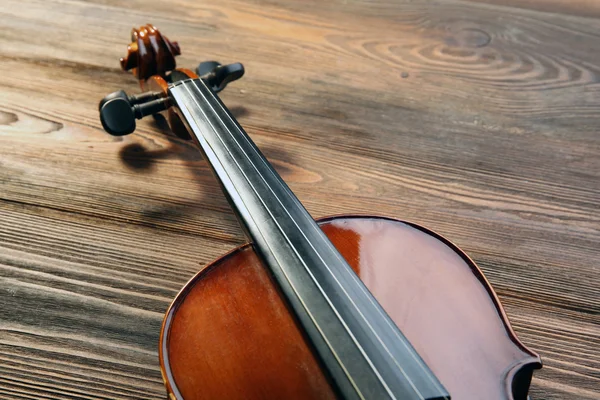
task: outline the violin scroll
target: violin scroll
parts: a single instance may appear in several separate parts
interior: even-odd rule
[[[153,115],[170,108],[168,93],[169,85],[180,80],[200,78],[215,93],[222,91],[229,83],[242,77],[245,69],[241,63],[222,65],[214,60],[200,63],[195,72],[185,69],[176,69],[175,56],[182,54],[178,42],[172,42],[153,25],[148,24],[132,30],[131,37],[132,41],[127,48],[127,55],[120,59],[122,70],[131,70],[134,76],[140,81],[140,85],[144,93],[137,95],[129,96],[122,90],[111,93],[99,102],[100,119],[105,131],[114,136],[122,136],[132,133],[136,127],[136,120],[148,115]],[[175,112],[169,110],[167,118],[174,133],[182,139],[191,139]]]
[[[166,74],[176,68],[176,64],[175,57],[181,54],[179,46],[177,42],[171,42],[167,37],[162,35],[157,28],[150,24],[146,24],[138,29],[132,29],[131,36],[132,43],[127,47],[127,55],[120,59],[121,68],[126,71],[131,70],[143,86],[143,82],[156,74],[164,78]]]

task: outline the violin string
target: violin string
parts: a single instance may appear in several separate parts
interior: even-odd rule
[[[398,361],[392,354],[350,295],[323,259],[310,240],[298,225],[252,160],[233,134],[228,130],[230,136],[269,189],[301,234],[346,296],[360,315],[371,331],[416,392],[421,395]],[[430,383],[442,392],[445,390],[426,368],[423,361],[417,358],[416,352],[409,345],[406,338],[402,336],[397,328],[371,294],[351,269],[351,267],[341,269],[355,284],[369,301],[376,311],[385,321],[393,333],[402,344],[411,357],[427,377]],[[239,135],[245,140],[249,147],[263,164],[267,170],[276,181],[284,182],[273,170],[250,140],[246,134]],[[342,264],[348,264],[330,240],[326,239],[321,241],[328,246],[330,251],[338,260]],[[300,212],[306,211],[297,198],[286,185],[282,184],[281,186]],[[317,235],[317,237],[324,237],[323,233],[309,214],[310,221],[309,225]],[[217,113],[195,81],[194,84],[209,106]],[[232,124],[239,130],[236,123],[230,115],[225,112]],[[291,247],[294,248],[294,244],[288,241]],[[218,101],[214,101],[221,106]]]
[[[370,324],[344,288],[338,280],[334,273],[329,268],[318,252],[316,250],[313,245],[299,227],[294,219],[285,208],[280,200],[265,178],[260,172],[257,167],[233,134],[227,129],[226,129],[235,143],[236,143],[241,152],[256,171],[273,195],[273,196],[282,206],[288,215],[291,221],[295,224],[299,231],[304,237],[306,241],[313,249],[328,271],[353,305],[379,341],[390,355],[391,357],[391,354],[385,345],[381,340],[373,328]],[[227,147],[218,133],[218,132],[205,114],[206,119],[211,126],[224,147],[229,153],[246,179],[247,183],[251,186],[253,190],[269,214],[273,217],[270,211],[260,196],[255,188],[251,185],[250,181]],[[335,308],[325,294],[323,293],[324,297],[327,301],[334,312],[340,321],[354,340],[369,363],[377,374],[380,379],[382,379],[362,349],[358,344],[345,323]],[[419,362],[407,344],[403,338],[399,337],[410,354],[421,367],[433,384],[439,387],[439,383],[434,379],[430,375],[425,369],[421,362]],[[287,241],[307,270],[317,285],[317,283],[315,279],[310,272],[304,261],[295,248],[293,244],[285,234],[274,218],[273,221],[277,224],[280,231],[285,236]],[[422,399],[422,396],[414,385],[411,379],[406,374],[398,363],[398,362],[392,355],[392,358],[396,364],[400,369],[415,391]],[[216,115],[216,111],[205,95],[194,81],[194,85],[199,94],[203,97],[207,105],[212,108],[212,110]],[[251,149],[253,149],[260,160],[267,165],[264,159],[251,144],[245,135],[241,135],[248,143]],[[189,93],[192,99],[203,113],[204,113],[199,103],[195,100],[193,95],[186,84],[186,89]],[[341,257],[337,250],[333,252],[338,258]],[[359,279],[354,274],[349,274],[355,280]],[[293,196],[291,196],[295,203],[299,203],[297,199]],[[233,124],[237,127],[229,115],[230,114],[225,113],[230,119]],[[382,311],[380,307],[374,307],[381,313]],[[313,226],[313,229],[317,228],[315,223],[309,225]],[[325,241],[329,246],[333,246],[329,241]],[[365,290],[360,283],[358,286],[364,291]],[[370,296],[366,295],[372,303],[373,301]],[[267,168],[267,170],[274,174],[271,169]],[[384,318],[389,325],[388,318]],[[395,329],[392,330],[397,334],[398,334]],[[382,381],[386,388],[385,382]],[[319,287],[322,292],[322,289]],[[289,193],[287,193],[289,197]]]
[[[284,207],[282,202],[244,149],[230,130],[225,126],[226,130],[241,152],[246,158],[249,163],[255,170],[258,175],[263,181],[267,188],[271,191],[273,198],[277,200],[290,219],[294,224],[321,261],[323,265],[334,279],[342,291],[374,335],[392,359],[415,392],[422,399],[424,398],[416,387],[411,379],[390,352],[374,329],[350,296],[343,285],[339,281],[333,272],[317,251],[314,246],[299,226],[288,210]],[[293,251],[294,251],[306,270],[310,273],[309,268],[296,249],[292,242],[287,236],[277,222],[255,188],[252,185],[242,169],[235,159],[215,128],[210,121],[208,121],[216,135],[230,155],[240,171],[246,179],[246,182],[251,186],[257,197],[271,216]],[[322,293],[325,298],[336,315],[363,355],[389,394],[389,389],[387,385],[364,351],[335,308],[328,298],[325,293]],[[192,80],[193,85],[203,99],[217,116],[217,112],[199,86]],[[250,146],[255,152],[259,159],[264,160],[264,159],[246,137],[242,134]],[[207,117],[200,105],[194,98],[186,84],[186,90],[192,95],[192,99],[203,113]],[[239,129],[227,112],[223,109],[222,111],[229,117],[235,128]],[[414,354],[409,351],[414,360],[419,363]],[[310,225],[316,225],[311,216]],[[317,282],[311,272],[312,280],[317,284]],[[216,99],[213,101],[223,108]],[[294,203],[298,206],[299,200]],[[333,254],[338,254],[336,249]],[[407,348],[406,343],[400,338]],[[356,280],[355,274],[351,274]],[[213,96],[212,92],[208,92]],[[326,243],[330,242],[326,239]],[[300,211],[304,210],[302,207]]]
[[[426,367],[424,362],[417,358],[418,354],[409,344],[406,338],[400,334],[399,330],[387,315],[379,303],[374,298],[363,283],[353,271],[349,268],[341,268],[342,272],[346,273],[355,283],[365,296],[371,303],[378,313],[386,322],[394,334],[403,345],[412,358],[419,366],[421,370],[427,377],[430,383],[443,393],[445,390],[439,381]],[[277,196],[243,148],[232,133],[228,131],[231,137],[265,183],[293,222],[330,273],[334,278],[346,296],[352,303],[368,326],[391,357],[394,362],[403,373],[406,376],[402,367],[397,360],[390,352],[361,312],[343,286],[338,280],[304,233],[293,218],[287,211]],[[249,147],[263,164],[267,170],[276,181],[283,181],[273,170],[265,158],[252,143],[247,135],[241,134],[240,136],[245,140]],[[297,208],[303,211],[305,209],[298,199],[285,184],[281,186]],[[321,241],[326,244],[341,264],[346,264],[347,262],[333,245],[329,239]],[[317,237],[324,235],[316,223],[309,224],[309,226],[317,233]],[[225,112],[232,124],[239,130],[236,121],[231,117],[229,113]],[[193,83],[205,100],[209,103],[208,100],[196,83]],[[216,111],[212,105],[208,104],[212,109],[216,114]],[[223,108],[217,100],[216,102],[222,108]],[[315,221],[311,217],[311,222]]]
[[[386,322],[394,334],[402,344],[432,385],[436,387],[440,392],[444,392],[445,390],[438,379],[428,370],[423,361],[417,358],[419,356],[406,339],[400,332],[387,315],[381,306],[368,291],[365,286],[355,273],[349,268],[342,268],[342,271],[346,273],[352,279],[379,314]],[[334,278],[338,284],[371,329],[382,345],[390,355],[395,364],[403,373],[406,376],[402,367],[396,358],[392,356],[388,349],[368,322],[360,310],[354,303],[352,299],[321,257],[310,241],[295,222],[292,216],[288,212],[288,215],[319,257],[329,272]],[[282,181],[282,179],[275,173],[270,165],[250,140],[247,135],[241,134],[240,136],[245,140],[249,147],[263,164],[267,170],[275,180]],[[265,179],[235,137],[229,132],[230,136],[236,143],[248,160],[282,206],[285,210],[285,208]],[[346,260],[341,255],[329,239],[323,241],[340,263],[346,264]],[[305,210],[297,198],[284,183],[282,186],[289,198],[291,198],[298,209]],[[317,233],[317,238],[323,233],[315,222],[308,225]],[[202,91],[194,81],[194,85],[208,104],[209,103]],[[231,117],[229,113],[225,112],[232,124],[239,129],[235,120]],[[216,114],[216,110],[209,104],[209,105]],[[217,101],[215,101],[222,108],[224,107]],[[311,217],[311,222],[315,221]]]
[[[283,230],[250,181],[234,158],[230,151],[225,145],[222,138],[217,136],[236,164],[250,186],[269,214],[276,225],[287,241],[299,260],[301,261],[304,267],[328,304],[342,324],[355,344],[369,364],[380,381],[390,395],[394,398],[379,374],[366,354],[359,344],[356,339],[343,320],[312,273],[308,268],[306,264],[289,239]],[[340,359],[315,319],[310,312],[309,308],[305,304],[297,289],[293,288],[298,298],[303,304],[307,312],[324,339],[351,383],[361,398],[363,397],[343,363]],[[210,121],[208,121],[215,132],[214,127]],[[282,267],[282,272],[286,273]]]
[[[216,136],[223,145],[223,147],[230,155],[240,171],[246,179],[246,181],[271,217],[273,221],[285,238],[288,243],[311,277],[316,286],[319,290],[344,327],[367,361],[385,387],[384,383],[365,353],[362,349],[341,317],[314,276],[305,263],[275,218],[258,193],[256,189],[252,184],[223,141],[217,134]],[[364,397],[354,382],[348,371],[327,338],[297,290],[294,286],[283,268],[281,269],[292,288],[318,330],[346,375],[359,396],[364,399]],[[198,106],[208,122],[216,134],[216,130],[203,111],[187,87],[186,87],[192,99]],[[390,392],[389,395],[395,398]]]
[[[325,335],[309,308],[306,304],[304,299],[300,296],[298,291],[285,269],[281,268],[281,271],[284,275],[293,292],[296,294],[300,302],[306,311],[309,317],[313,322],[319,332],[346,375],[354,388],[361,399],[365,400],[364,397],[350,376],[350,374],[337,353]],[[202,135],[196,136],[201,145],[205,144],[204,150],[209,159],[211,155],[215,158],[212,162],[214,169],[217,162],[223,168],[223,172],[227,177],[233,186],[235,187],[229,175],[225,170],[210,145]],[[326,300],[328,300],[324,291],[320,286],[310,271],[308,271],[316,285]],[[259,196],[259,199],[280,230],[281,228],[270,211]],[[245,207],[245,202],[237,192],[229,194],[233,198],[237,198]],[[258,198],[258,193],[246,176],[245,176],[249,185],[257,196]],[[265,241],[266,246],[270,249],[275,258],[277,258],[271,248],[271,245]],[[186,111],[190,113],[191,118],[195,120],[195,118],[186,104]],[[254,217],[248,213],[249,218],[254,219]],[[214,130],[214,126],[208,121],[208,122]],[[226,149],[231,157],[232,156],[230,151]],[[240,169],[244,175],[243,171]]]
[[[385,312],[382,307],[374,298],[363,283],[353,271],[349,268],[341,268],[342,272],[346,273],[355,283],[379,314],[386,322],[394,334],[403,345],[412,358],[419,366],[421,370],[427,377],[430,383],[437,388],[441,392],[445,391],[441,384],[430,372],[426,367],[424,362],[417,358],[416,350],[412,349],[407,340],[399,331]],[[402,371],[405,376],[403,368],[393,356],[361,312],[343,286],[337,279],[333,273],[314,247],[308,238],[296,223],[292,216],[285,210],[288,215],[314,251],[324,264],[328,271],[334,278],[345,294],[352,303],[368,326],[391,357],[398,368]],[[283,181],[274,171],[250,140],[248,136],[242,134],[241,136],[263,164],[268,172],[277,180]],[[253,162],[230,131],[230,135],[234,140],[240,149],[279,202],[284,210],[283,205]],[[323,241],[340,263],[346,264],[347,262],[333,245],[329,239]],[[295,206],[302,211],[305,210],[297,198],[286,185],[281,185],[284,189],[289,198],[293,200]],[[323,233],[315,222],[308,225],[317,233],[317,238]],[[228,113],[225,113],[233,125],[237,127],[236,123]],[[311,222],[315,221],[311,217]]]

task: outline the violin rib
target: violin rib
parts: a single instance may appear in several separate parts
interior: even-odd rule
[[[516,337],[497,297],[477,266],[462,251],[440,236],[417,225],[380,217],[345,216],[319,220],[321,228],[450,393],[453,400],[468,399],[525,400],[533,370],[542,367],[539,356],[526,348]],[[267,399],[280,398],[293,399],[336,398],[335,393],[312,351],[310,343],[300,329],[276,285],[249,244],[238,248],[204,268],[181,291],[166,314],[161,334],[160,361],[168,392],[172,398],[197,399]]]

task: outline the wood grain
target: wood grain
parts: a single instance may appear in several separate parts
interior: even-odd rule
[[[203,265],[244,241],[242,234],[199,152],[185,142],[164,135],[164,125],[150,120],[141,121],[135,134],[118,140],[105,135],[98,120],[97,103],[106,93],[119,89],[137,92],[135,79],[118,68],[132,27],[151,21],[182,48],[179,66],[190,67],[205,59],[245,63],[247,76],[230,86],[221,97],[314,216],[348,213],[377,213],[414,221],[445,235],[476,259],[497,292],[521,341],[541,354],[545,367],[534,376],[533,399],[600,399],[600,215],[600,116],[600,22],[595,2],[544,0],[333,1],[295,0],[196,2],[181,0],[174,5],[155,0],[24,0],[4,0],[0,5],[0,291],[0,399],[165,398],[156,356],[161,317],[178,290]]]

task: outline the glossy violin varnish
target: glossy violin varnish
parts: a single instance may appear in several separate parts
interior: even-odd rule
[[[401,330],[454,399],[525,399],[532,370],[541,366],[538,356],[524,347],[515,336],[495,295],[476,265],[456,247],[423,228],[394,220],[371,217],[341,217],[320,221],[322,229]],[[277,288],[251,247],[247,244],[210,265],[193,278],[179,295],[166,315],[161,338],[160,355],[168,390],[174,398],[197,399],[299,399],[334,398],[335,394],[312,351],[311,346],[294,320]]]
[[[333,391],[269,275],[249,244],[221,258],[203,270],[185,287],[166,316],[160,348],[161,361],[169,392],[178,394],[175,398],[196,399],[309,399],[314,398],[335,399]]]

